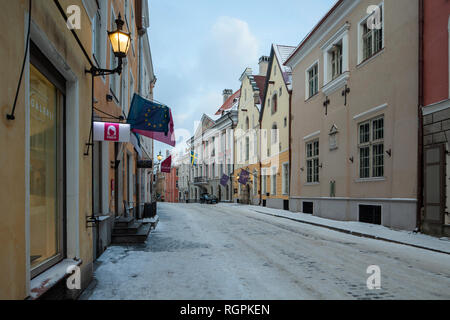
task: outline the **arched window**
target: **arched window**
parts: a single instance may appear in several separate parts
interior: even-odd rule
[[[277,111],[277,94],[275,94],[272,99],[272,114],[276,113]]]

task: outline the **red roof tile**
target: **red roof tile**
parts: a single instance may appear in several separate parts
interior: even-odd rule
[[[228,110],[232,108],[235,102],[234,101],[235,99],[239,99],[240,97],[240,89],[233,94],[233,95],[228,98],[225,102],[219,109],[216,113],[215,115],[221,115],[222,113],[223,112]]]

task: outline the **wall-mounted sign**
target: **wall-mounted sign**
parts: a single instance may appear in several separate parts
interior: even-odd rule
[[[140,168],[145,169],[149,169],[153,168],[153,165],[152,160],[141,160],[137,162],[137,167]]]
[[[111,123],[101,122],[94,122],[94,141],[99,141],[124,142],[125,143],[130,141],[130,125],[128,124]]]

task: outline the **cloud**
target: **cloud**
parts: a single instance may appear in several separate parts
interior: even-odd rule
[[[259,47],[259,43],[256,37],[252,33],[247,22],[231,17],[222,16],[217,19],[211,30],[210,34],[213,48],[212,53],[224,61],[228,64],[236,65],[242,68],[242,66],[255,63],[258,58]]]

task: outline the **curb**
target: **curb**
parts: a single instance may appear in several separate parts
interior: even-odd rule
[[[266,215],[285,219],[301,223],[315,226],[329,229],[335,231],[359,237],[372,239],[384,241],[392,243],[404,245],[434,252],[450,255],[450,253],[448,252],[437,249],[422,246],[390,239],[362,233],[358,232],[325,225],[312,222],[305,221],[279,215],[255,210],[251,210],[253,211],[262,214]]]

